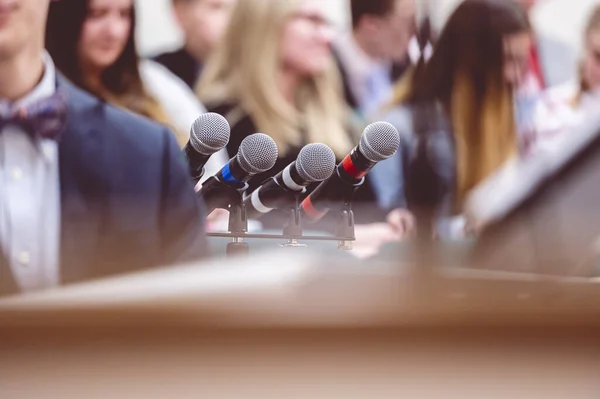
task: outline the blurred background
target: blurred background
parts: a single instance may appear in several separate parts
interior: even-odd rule
[[[595,0],[542,0],[536,7],[533,17],[537,28],[542,32],[579,49],[582,41],[582,29],[590,9],[595,4]],[[151,55],[180,46],[182,42],[182,36],[173,17],[171,9],[171,0],[137,0],[139,19],[137,35],[139,50],[143,55]],[[420,9],[429,8],[432,21],[435,26],[439,27],[458,2],[458,0],[421,0]],[[347,0],[323,0],[323,5],[330,17],[340,29],[347,29],[349,22],[349,8]]]
[[[199,397],[350,398],[407,396],[413,398],[598,398],[600,291],[600,0],[464,0],[413,0],[401,0],[237,0],[148,0],[62,0],[51,2],[45,46],[57,69],[77,86],[108,103],[156,121],[154,136],[143,120],[118,118],[97,105],[75,114],[85,132],[94,124],[115,131],[92,136],[91,149],[76,141],[71,146],[82,151],[61,152],[59,185],[33,183],[21,189],[27,175],[4,154],[21,154],[6,137],[18,137],[38,155],[32,139],[22,133],[0,136],[0,398],[46,397]],[[67,193],[61,220],[48,204],[61,202],[59,191]],[[299,238],[293,209],[307,222]],[[174,140],[183,148],[188,166],[175,164],[180,151]],[[3,97],[0,89],[0,132],[14,120],[2,125]],[[167,152],[164,125],[174,134]],[[28,64],[16,58],[19,75]],[[52,105],[64,117],[64,102]],[[9,6],[0,0],[0,19]],[[21,108],[16,116],[34,118]],[[54,190],[40,196],[38,186]],[[53,240],[38,235],[48,229]],[[353,219],[345,208],[352,201]]]

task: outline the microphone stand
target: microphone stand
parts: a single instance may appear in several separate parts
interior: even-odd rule
[[[287,237],[287,243],[279,245],[282,247],[285,248],[302,248],[307,247],[307,245],[299,243],[298,238],[303,237],[303,231],[302,227],[300,207],[301,202],[301,198],[302,192],[292,194],[294,197],[294,206],[289,209],[289,216],[288,221],[285,225],[283,229],[283,235]]]
[[[227,244],[226,251],[226,256],[237,256],[242,255],[247,256],[249,253],[249,245],[243,240],[248,230],[248,225],[246,209],[243,200],[243,190],[247,185],[235,187],[217,181],[218,183],[212,183],[212,189],[206,192],[204,197],[205,203],[209,211],[216,209],[225,209],[229,211],[228,232],[227,237],[233,240]],[[216,179],[213,176],[209,179]]]
[[[361,187],[364,182],[364,178],[359,182],[351,186],[344,186],[343,190],[337,192],[337,200],[331,201],[328,207],[331,211],[336,210],[338,213],[337,218],[337,222],[334,235],[337,237],[345,238],[338,241],[338,249],[348,251],[353,249],[353,243],[355,240],[355,230],[354,215],[352,209],[352,200],[357,190]],[[341,206],[338,205],[341,201]]]
[[[351,201],[345,201],[337,217],[337,222],[334,231],[334,236],[338,238],[338,250],[353,250],[353,241],[355,240],[354,217],[351,207]],[[289,209],[289,218],[283,230],[283,235],[288,239],[287,243],[281,245],[281,247],[288,248],[292,248],[307,247],[307,245],[299,243],[297,239],[303,237],[302,221],[300,207],[303,192],[298,192],[291,194],[295,197],[293,201],[294,206]]]
[[[228,233],[208,233],[208,237],[219,237],[231,239],[226,248],[226,256],[247,256],[249,252],[249,246],[245,238],[268,239],[280,239],[285,238],[287,242],[279,246],[283,248],[303,248],[308,246],[300,243],[299,239],[322,241],[338,241],[338,250],[349,250],[353,249],[352,243],[355,239],[354,226],[354,218],[350,201],[346,201],[339,211],[334,237],[328,236],[307,236],[303,235],[302,222],[301,202],[303,193],[290,193],[294,198],[289,201],[295,205],[289,208],[289,218],[283,229],[282,234],[248,234],[248,225],[247,210],[243,200],[243,190],[225,185],[220,185],[214,188],[218,191],[218,195],[209,196],[210,209],[225,209],[229,211]]]
[[[347,239],[338,241],[338,250],[346,250],[348,251],[353,249],[353,243],[355,239],[354,217],[350,202],[346,202],[343,207],[343,208],[339,210],[338,221],[335,231],[335,236],[340,237],[346,237]]]
[[[249,247],[248,243],[244,241],[244,237],[247,232],[248,228],[246,209],[242,199],[242,194],[236,190],[232,190],[236,193],[236,199],[230,203],[229,210],[229,220],[228,229],[232,237],[232,241],[227,244],[226,251],[226,256],[247,256],[249,253]]]

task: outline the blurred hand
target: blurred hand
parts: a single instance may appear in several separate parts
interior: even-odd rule
[[[465,224],[464,231],[465,235],[469,237],[473,237],[479,235],[482,231],[488,227],[490,221],[479,218],[474,216],[467,211],[466,210],[464,215],[465,219]]]
[[[222,209],[216,209],[206,218],[207,222],[213,222],[220,221],[224,219],[228,220],[229,216],[229,211]]]
[[[402,209],[398,208],[390,212],[387,217],[387,223],[394,232],[402,239],[406,238],[414,234],[415,228],[415,219],[412,213],[406,209]]]
[[[206,217],[207,231],[211,231],[216,228],[218,230],[223,226],[227,226],[228,221],[229,217],[229,211],[222,209],[216,209]],[[196,192],[199,192],[202,187],[202,185],[199,181],[194,188]]]
[[[352,253],[359,258],[366,258],[374,255],[378,253],[381,246],[387,243],[396,242],[400,242],[404,238],[400,235],[386,223],[373,223],[369,224],[355,225],[355,235],[356,239]]]
[[[206,221],[206,232],[226,231],[227,229],[229,218],[229,211],[222,209],[215,209],[212,213],[207,216]]]
[[[483,223],[475,220],[469,220],[465,223],[464,232],[465,236],[468,237],[475,237],[479,235],[485,228],[487,226]]]

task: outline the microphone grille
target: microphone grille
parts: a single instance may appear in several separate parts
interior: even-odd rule
[[[296,169],[300,177],[305,181],[310,183],[322,181],[330,177],[333,173],[335,168],[336,160],[333,150],[326,145],[321,143],[313,143],[305,146],[301,149],[296,161]]]
[[[225,118],[219,114],[215,113],[206,113],[199,116],[192,125],[190,133],[190,144],[194,150],[203,155],[210,155],[216,153],[228,144],[230,136],[230,128],[229,124]]]
[[[360,151],[366,158],[373,162],[379,162],[392,156],[397,152],[400,144],[400,135],[396,128],[391,123],[379,121],[371,124],[366,127],[360,139]]]
[[[244,171],[250,174],[256,174],[268,171],[275,165],[278,157],[278,149],[276,144],[270,136],[262,133],[256,133],[245,138],[240,145],[237,155],[237,160]]]

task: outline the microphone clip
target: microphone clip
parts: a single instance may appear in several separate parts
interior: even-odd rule
[[[334,240],[338,241],[338,250],[352,250],[355,239],[355,228],[354,215],[351,206],[351,201],[346,201],[342,207],[332,211],[330,217],[335,218],[335,226],[333,230]],[[296,193],[291,193],[295,198],[295,205],[289,208],[288,219],[283,229],[283,236],[287,238],[288,242],[280,246],[284,247],[306,247],[306,245],[298,243],[298,239],[306,239],[311,237],[303,235],[302,216],[301,205],[303,194],[301,191]]]
[[[347,237],[347,239],[338,241],[338,250],[353,250],[353,243],[355,240],[355,230],[354,215],[349,203],[339,210],[338,219],[335,231],[335,237]]]
[[[228,229],[233,240],[227,244],[226,251],[227,256],[237,255],[238,256],[242,255],[247,256],[249,253],[249,247],[248,243],[244,241],[244,237],[247,233],[248,229],[248,224],[246,208],[244,204],[242,192],[230,187],[228,187],[227,197],[229,198],[229,202],[228,206],[229,214]]]
[[[284,248],[292,248],[307,247],[307,245],[299,243],[298,239],[303,237],[303,233],[301,213],[300,211],[301,197],[305,190],[298,192],[289,192],[289,195],[293,197],[294,206],[290,207],[288,211],[288,220],[283,229],[283,236],[287,238],[287,242],[279,246]]]
[[[336,225],[333,236],[325,235],[305,235],[303,229],[301,203],[303,192],[290,192],[289,196],[293,196],[292,206],[288,207],[288,218],[283,228],[282,234],[248,234],[248,226],[247,209],[244,203],[242,192],[237,189],[223,185],[223,191],[219,191],[220,201],[217,208],[229,210],[228,233],[207,233],[211,237],[219,237],[231,239],[226,248],[226,256],[249,255],[249,247],[245,239],[284,239],[288,241],[278,246],[285,248],[301,248],[308,247],[299,240],[320,241],[338,241],[338,250],[353,250],[352,243],[355,239],[354,224],[354,218],[350,202],[344,203],[343,207],[330,211],[330,217],[336,217]]]
[[[233,186],[222,183],[219,179],[213,176],[204,184],[209,183],[205,186],[211,189],[204,192],[204,198],[208,210],[221,209],[229,210],[228,231],[228,235],[232,241],[227,244],[226,251],[227,256],[238,255],[249,255],[249,246],[244,240],[248,230],[248,222],[246,208],[243,201],[243,192],[247,188],[248,184]]]

